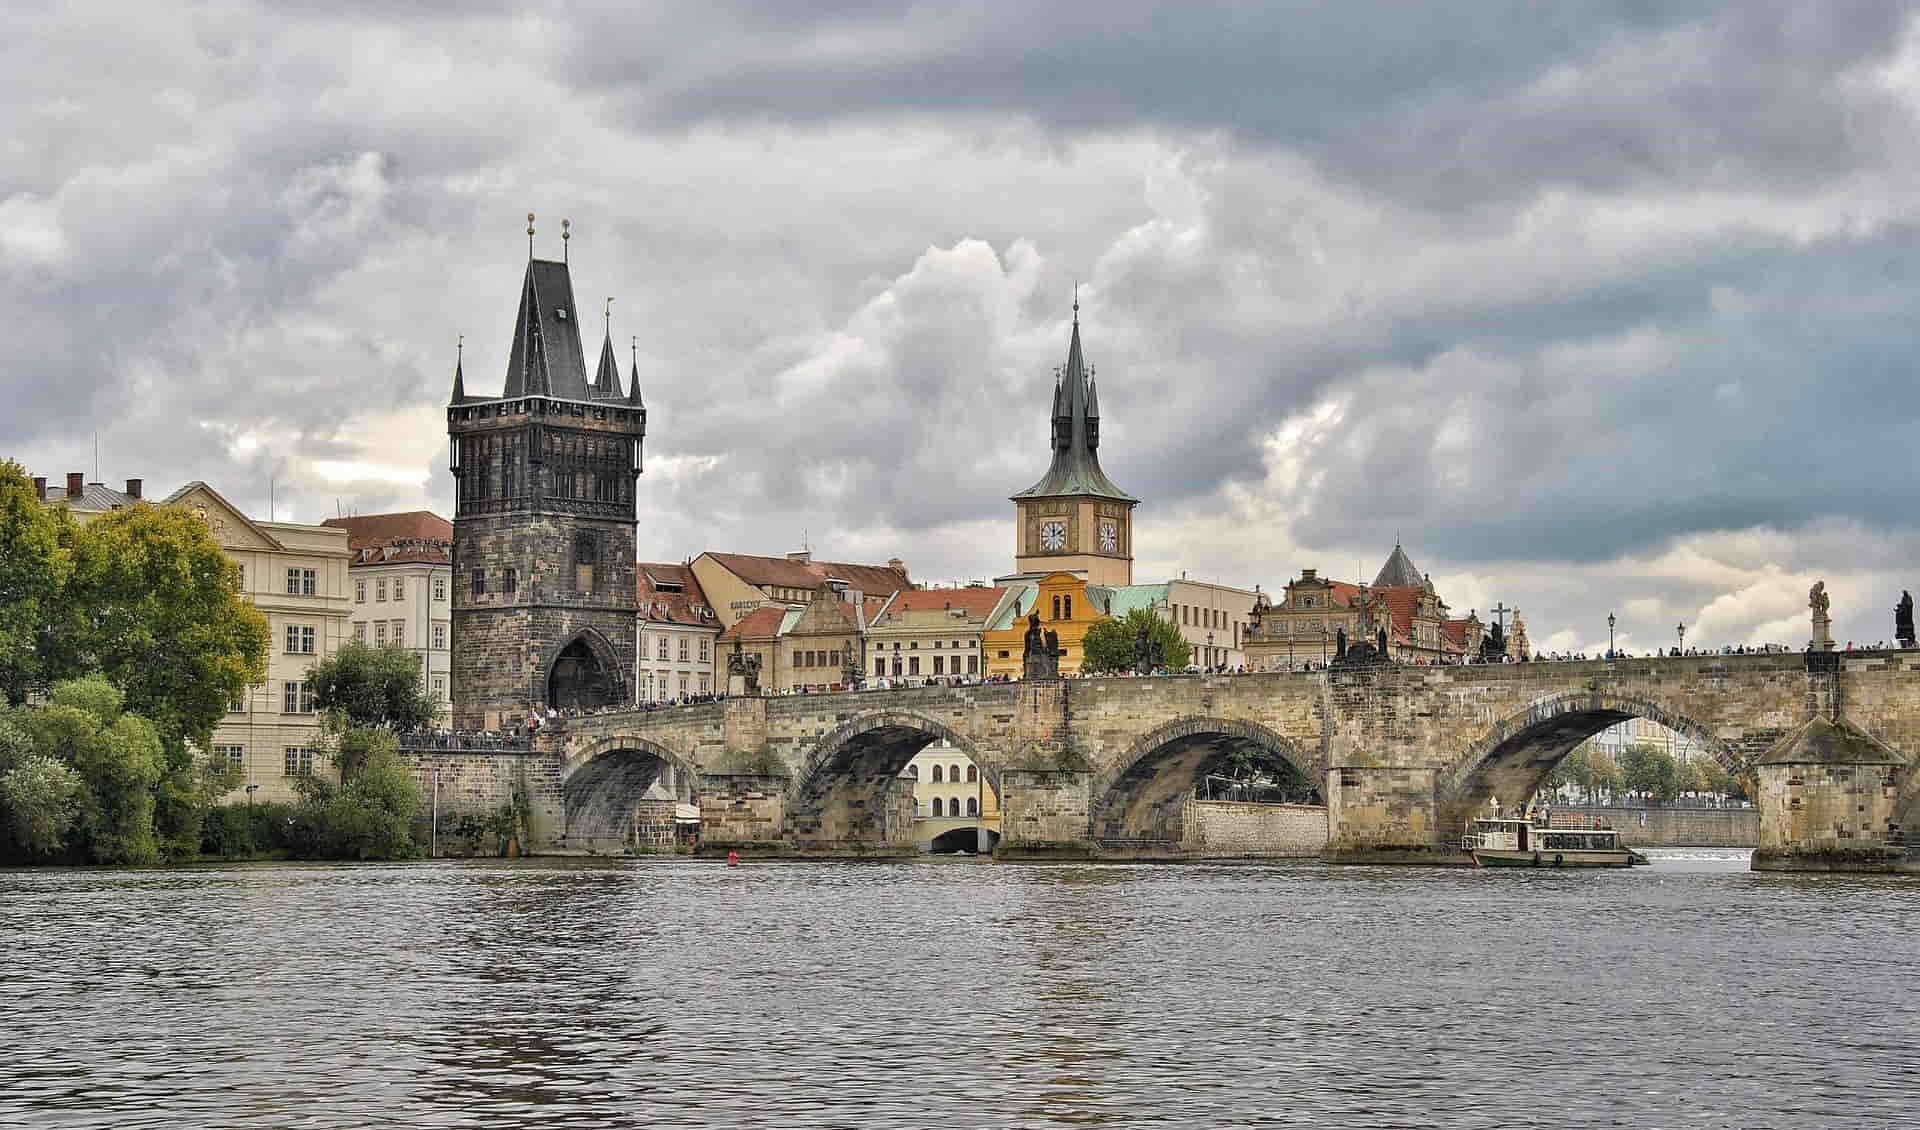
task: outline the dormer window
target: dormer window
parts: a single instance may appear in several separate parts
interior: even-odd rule
[[[567,309],[563,307],[556,307],[555,312],[556,318],[561,321],[566,321],[569,315]]]

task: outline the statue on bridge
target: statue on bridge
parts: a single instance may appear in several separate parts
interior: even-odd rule
[[[1338,649],[1330,666],[1338,668],[1378,665],[1390,662],[1386,648],[1386,633],[1384,628],[1378,629],[1377,643],[1364,640],[1349,643],[1343,627],[1337,633]]]
[[[1902,597],[1895,609],[1896,628],[1895,636],[1899,646],[1903,648],[1914,648],[1916,644],[1914,620],[1914,603],[1910,592],[1904,589]]]
[[[1038,613],[1036,609],[1029,617],[1029,625],[1024,639],[1023,658],[1023,678],[1030,680],[1059,678],[1059,657],[1063,652],[1058,645],[1058,634],[1052,631],[1042,632]]]
[[[1830,598],[1826,592],[1823,580],[1817,580],[1810,589],[1809,604],[1812,614],[1812,636],[1809,648],[1814,651],[1833,651],[1835,646],[1830,630]]]
[[[728,659],[728,696],[753,697],[759,695],[759,676],[762,662],[760,654],[744,654],[741,641],[736,639]]]
[[[1145,676],[1150,675],[1163,664],[1160,645],[1153,638],[1147,626],[1143,623],[1138,628],[1134,642],[1134,670],[1137,675]]]
[[[1486,662],[1493,663],[1503,662],[1507,654],[1508,648],[1505,632],[1497,620],[1484,636],[1480,648],[1481,659]]]

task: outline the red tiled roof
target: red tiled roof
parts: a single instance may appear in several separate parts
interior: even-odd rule
[[[844,581],[852,588],[867,594],[885,594],[912,587],[907,571],[880,566],[818,561],[803,563],[785,558],[711,552],[706,554],[749,584],[790,588],[815,589],[829,579]]]
[[[752,611],[721,633],[720,639],[724,641],[740,640],[762,640],[776,638],[782,618],[788,610],[785,606],[763,606]]]
[[[916,611],[941,611],[953,609],[964,610],[969,621],[983,621],[992,611],[1006,590],[1002,587],[975,587],[962,588],[918,589],[900,593],[888,609],[886,620],[890,622],[900,614]]]
[[[642,562],[636,565],[636,593],[640,618],[647,621],[717,627],[719,623],[690,567],[680,564]],[[664,591],[656,585],[661,582],[680,585],[682,592]]]
[[[348,530],[350,549],[360,549],[367,546],[382,545],[401,539],[451,542],[453,535],[453,523],[427,510],[396,513],[333,518],[324,520],[320,525]]]

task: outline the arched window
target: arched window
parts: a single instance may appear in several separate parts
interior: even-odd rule
[[[1063,595],[1064,616],[1059,618],[1069,620],[1073,618],[1072,598],[1070,594]]]
[[[966,771],[966,782],[973,783],[978,780],[978,770],[976,765],[968,764]]]
[[[1059,594],[1055,594],[1052,598],[1052,614],[1051,619],[1057,620],[1061,618],[1061,600]]]
[[[917,765],[909,765],[908,770],[909,776],[914,779],[919,779],[919,771]]]
[[[956,783],[961,782],[961,772],[958,764],[953,764],[949,770],[949,780]]]
[[[935,764],[932,768],[932,774],[931,781],[937,783],[943,781],[943,771],[942,766]]]
[[[943,815],[943,803],[941,799],[936,797],[932,801],[932,815],[937,818]]]
[[[967,815],[971,817],[977,817],[979,814],[978,802],[977,798],[969,797],[966,802],[966,807]]]

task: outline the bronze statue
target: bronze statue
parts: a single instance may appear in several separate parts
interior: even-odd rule
[[[1040,626],[1040,619],[1036,610],[1029,616],[1029,626],[1024,640],[1023,659],[1024,679],[1058,679],[1058,660],[1063,651],[1059,648],[1057,633],[1050,630],[1043,634]]]
[[[1895,636],[1901,647],[1912,648],[1916,645],[1914,618],[1914,602],[1910,592],[1903,589],[1902,597],[1895,609],[1896,627]]]
[[[1336,633],[1336,644],[1334,654],[1335,662],[1344,659],[1348,650],[1348,640],[1344,626],[1338,629]]]

